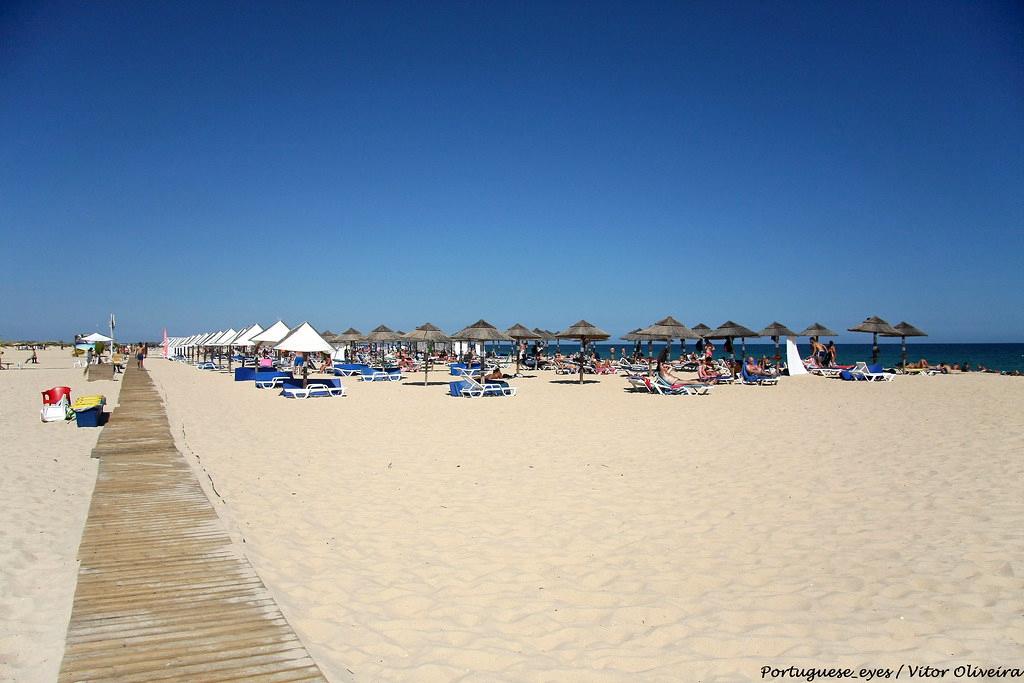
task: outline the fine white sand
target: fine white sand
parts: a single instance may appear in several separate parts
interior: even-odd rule
[[[332,681],[663,681],[760,680],[760,666],[1011,665],[1024,649],[1024,498],[1020,490],[1024,444],[1024,380],[993,376],[902,377],[891,383],[854,383],[816,378],[785,378],[778,387],[720,387],[700,398],[627,394],[619,377],[577,387],[547,373],[516,381],[520,395],[511,399],[454,399],[442,387],[347,381],[348,398],[293,401],[217,374],[151,358],[151,373],[167,398],[172,430],[186,454],[221,497],[214,501],[305,643]],[[64,540],[77,534],[85,501],[17,510],[17,535],[41,523]],[[52,430],[74,435],[74,429],[30,424],[18,435],[36,460],[49,460]],[[92,472],[83,450],[60,460],[84,490]],[[68,554],[47,558],[48,590],[70,578]],[[21,566],[43,563],[38,551]],[[17,501],[35,500],[16,489]]]
[[[115,406],[120,382],[102,381],[86,382],[81,369],[72,369],[71,350],[54,348],[39,353],[40,364],[0,372],[0,460],[3,464],[0,479],[0,681],[55,681],[59,668],[77,579],[77,552],[96,476],[97,461],[89,457],[101,429],[77,428],[74,423],[41,423],[39,411],[42,405],[41,392],[54,386],[71,386],[73,397],[90,394],[105,394],[109,410]],[[28,352],[5,348],[4,362],[27,359]]]

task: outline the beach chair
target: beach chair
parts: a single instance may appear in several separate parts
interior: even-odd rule
[[[630,374],[624,376],[630,386],[630,389],[635,392],[648,393],[653,393],[654,389],[650,385],[647,377],[636,374]]]
[[[302,381],[294,379],[284,381],[280,395],[290,398],[333,397],[346,395],[345,389],[337,379],[318,379],[307,381],[306,387],[302,387]]]
[[[459,396],[464,397],[471,398],[487,396],[516,396],[517,389],[504,383],[498,383],[494,382],[482,383],[475,378],[469,375],[463,375],[460,381],[465,384],[459,390]]]
[[[216,363],[212,361],[206,361],[196,364],[197,369],[204,370],[220,370],[221,366]]]
[[[896,374],[885,372],[881,364],[868,365],[864,362],[858,362],[849,373],[857,380],[870,381],[893,381]]]
[[[291,373],[282,373],[274,374],[274,377],[259,379],[254,382],[256,389],[272,389],[282,387],[285,381],[292,379]]]
[[[402,377],[400,368],[386,368],[382,370],[378,370],[367,366],[360,371],[359,379],[364,382],[383,381],[400,381]]]
[[[648,385],[650,390],[661,395],[706,395],[710,393],[710,386],[702,383],[693,383],[671,384],[660,377],[644,378]]]
[[[741,367],[741,373],[742,383],[748,385],[768,386],[777,384],[778,378],[765,375],[754,375],[747,372],[746,363],[743,363]]]

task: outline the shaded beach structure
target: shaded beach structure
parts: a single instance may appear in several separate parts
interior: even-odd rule
[[[429,349],[429,345],[435,343],[445,343],[449,342],[451,338],[438,328],[429,322],[418,326],[415,330],[405,334],[404,338],[409,341],[414,342],[424,342],[428,344],[428,352],[424,360],[424,386],[428,386],[428,375],[430,367]]]
[[[519,323],[517,323],[506,330],[506,334],[516,341],[538,340],[542,338],[538,333],[530,329]],[[518,348],[515,353],[516,357],[516,374],[518,375],[520,367]]]
[[[907,363],[907,356],[906,337],[920,337],[929,336],[925,332],[914,326],[904,321],[902,321],[892,327],[897,331],[901,339],[901,355],[902,367],[906,369]],[[896,336],[892,335],[883,333],[883,336]]]
[[[292,329],[282,321],[278,320],[262,332],[252,337],[251,340],[254,344],[254,353],[258,352],[260,345],[266,343],[266,344],[275,345],[285,338]]]
[[[782,336],[791,337],[797,337],[796,333],[789,329],[788,327],[777,321],[774,321],[760,331],[760,335],[764,337],[769,337],[774,341],[775,347],[775,354],[774,358],[777,364],[781,360],[780,349],[780,340]]]
[[[382,323],[365,336],[364,340],[375,344],[380,352],[382,363],[384,354],[383,349],[383,344],[399,341],[403,336]]]
[[[346,344],[348,345],[349,352],[346,358],[351,361],[352,351],[355,343],[363,340],[364,336],[360,331],[352,327],[350,327],[343,332],[335,335],[332,341],[333,343]]]
[[[665,340],[670,349],[673,339],[680,339],[682,345],[681,350],[685,348],[685,338],[695,339],[700,337],[691,329],[671,316],[667,316],[650,326],[631,333],[639,338],[648,340],[648,372],[651,373],[651,367],[653,347],[653,340],[658,339]]]
[[[835,337],[839,335],[829,328],[817,322],[814,322],[795,336],[822,337]]]
[[[641,328],[636,328],[621,336],[622,340],[633,342],[634,350],[634,355],[640,355],[640,344],[642,337],[638,334],[641,330]],[[623,356],[625,356],[625,352],[623,352]]]
[[[468,341],[479,342],[480,346],[479,350],[479,354],[481,361],[481,374],[484,370],[484,364],[485,348],[486,342],[513,341],[513,338],[485,320],[481,319],[451,335],[451,338],[462,341]]]
[[[728,320],[710,333],[703,336],[713,339],[726,339],[730,341],[730,347],[732,344],[732,339],[739,337],[741,341],[742,356],[746,356],[745,343],[745,338],[755,338],[761,335],[748,328],[732,321]],[[732,360],[736,360],[734,350],[730,354]]]
[[[885,336],[900,336],[899,332],[897,331],[886,321],[877,316],[870,316],[858,325],[847,329],[848,331],[870,333],[872,334],[872,364],[877,364],[879,355],[878,340],[879,333]]]
[[[334,353],[334,348],[307,322],[303,322],[293,330],[275,346],[275,350],[300,353]],[[308,377],[309,359],[305,358],[302,367],[302,374],[303,388],[307,385]]]
[[[582,356],[588,342],[608,339],[611,335],[603,330],[593,325],[585,320],[581,320],[564,330],[555,334],[559,338],[580,340],[581,344],[581,356],[579,366],[579,384],[583,384],[583,367]]]

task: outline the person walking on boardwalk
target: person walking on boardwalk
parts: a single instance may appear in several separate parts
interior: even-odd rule
[[[137,347],[136,352],[137,367],[141,370],[145,370],[144,366],[144,362],[146,355],[146,348],[144,344],[140,343]]]

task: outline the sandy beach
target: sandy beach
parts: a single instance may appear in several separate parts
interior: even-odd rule
[[[109,410],[115,407],[120,383],[108,381],[86,382],[81,368],[72,368],[71,351],[54,348],[39,352],[39,366],[0,371],[0,450],[3,454],[3,475],[0,479],[0,668],[0,681],[53,681],[59,669],[77,576],[77,551],[96,476],[97,462],[89,457],[101,430],[77,428],[74,423],[42,423],[40,419],[41,391],[54,386],[71,386],[73,397],[90,394],[105,394]],[[22,361],[29,353],[5,348],[4,361]]]
[[[548,373],[515,381],[520,394],[512,399],[462,400],[445,396],[441,372],[431,376],[438,385],[345,382],[350,396],[332,400],[291,401],[228,377],[154,359],[149,362],[181,448],[213,486],[218,508],[325,673],[333,680],[390,681],[602,681],[757,680],[761,666],[883,666],[903,663],[1007,665],[1023,651],[1024,500],[1020,495],[1024,382],[996,376],[903,377],[892,383],[847,383],[810,377],[784,380],[778,387],[717,387],[709,397],[664,397],[628,394],[617,376],[578,386]]]
[[[785,379],[776,387],[717,387],[707,398],[631,395],[617,376],[578,386],[547,372],[514,381],[520,394],[512,399],[456,399],[445,396],[442,372],[430,375],[435,385],[345,382],[350,395],[341,399],[289,400],[222,375],[154,358],[147,363],[166,404],[177,445],[197,470],[218,510],[326,675],[334,681],[759,681],[761,666],[1012,665],[1024,648],[1024,549],[1022,475],[1024,383],[1014,378],[978,375],[899,378],[893,383],[845,383],[812,377]],[[64,353],[46,352],[41,368],[0,374],[3,439],[6,449],[0,579],[0,673],[5,680],[46,681],[55,678],[75,585],[75,555],[97,467],[88,456],[99,431],[38,422],[38,388],[65,383],[78,393],[116,395],[117,383],[84,381]]]

